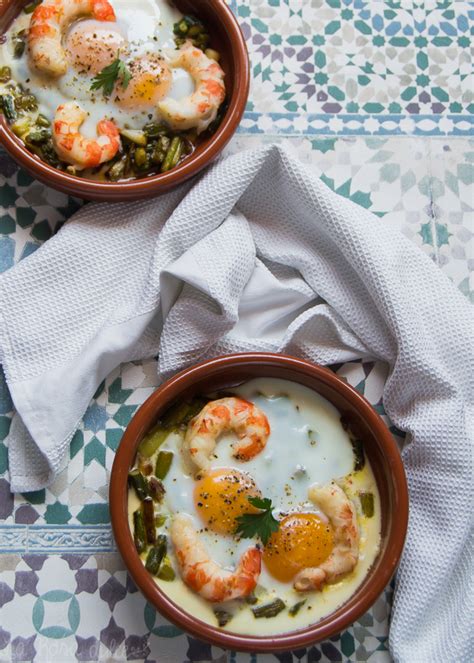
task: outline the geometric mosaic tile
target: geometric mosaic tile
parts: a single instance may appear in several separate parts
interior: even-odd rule
[[[375,213],[381,222],[397,228],[425,252],[470,300],[474,300],[474,139],[473,69],[469,38],[474,16],[472,3],[462,1],[360,0],[230,0],[243,30],[251,58],[252,80],[249,101],[239,131],[226,149],[227,154],[266,143],[285,141],[302,160],[312,165],[329,187]],[[155,613],[128,578],[112,539],[108,506],[108,483],[114,455],[129,419],[157,385],[155,361],[127,363],[112,372],[97,391],[71,443],[68,463],[49,488],[24,495],[10,495],[6,439],[12,415],[12,404],[0,366],[0,662],[15,660],[106,661],[142,660],[174,663],[178,660],[224,663],[295,663],[299,661],[390,661],[387,644],[391,589],[359,621],[338,637],[294,654],[258,656],[225,652],[186,636]],[[0,150],[0,274],[34,253],[83,203],[37,183]],[[381,397],[387,367],[375,362],[353,362],[333,368],[366,396],[389,425]],[[404,439],[391,427],[400,446]]]
[[[0,661],[24,660],[47,661],[108,661],[145,660],[149,663],[175,663],[182,660],[191,663],[210,661],[217,663],[292,663],[298,661],[339,661],[347,663],[355,660],[381,663],[389,660],[384,642],[389,616],[388,608],[391,591],[390,586],[369,612],[340,636],[292,655],[256,655],[231,653],[198,641],[165,621],[136,589],[117,553],[102,555],[77,555],[66,553],[53,556],[30,554],[23,557],[14,554],[0,557],[0,608],[2,615],[0,630]],[[369,644],[372,651],[365,649]]]

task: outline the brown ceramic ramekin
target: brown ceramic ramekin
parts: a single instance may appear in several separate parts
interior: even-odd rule
[[[184,13],[196,15],[209,27],[213,45],[221,54],[220,64],[224,70],[228,104],[228,108],[218,130],[209,138],[201,142],[193,154],[169,172],[121,182],[100,182],[74,176],[50,166],[28,151],[21,140],[14,135],[4,117],[0,113],[0,142],[15,160],[35,178],[48,185],[71,195],[90,200],[116,201],[128,201],[152,197],[162,194],[195,175],[217,157],[234,134],[243,114],[248,95],[250,77],[248,55],[244,38],[232,12],[223,0],[172,0],[177,8]],[[0,35],[4,34],[15,17],[26,3],[16,0],[0,0]]]
[[[405,475],[399,451],[389,430],[365,398],[328,369],[294,357],[265,353],[251,353],[225,356],[210,360],[184,370],[169,380],[150,396],[137,412],[125,432],[116,455],[111,475],[110,492],[110,507],[113,531],[118,548],[133,579],[148,600],[165,617],[191,634],[219,646],[240,651],[259,652],[274,652],[301,648],[335,635],[351,624],[370,608],[390,580],[396,568],[402,552],[408,521],[408,495]],[[202,622],[169,599],[145,569],[136,551],[128,524],[127,509],[127,473],[133,464],[138,444],[166,409],[182,398],[237,385],[254,377],[271,377],[287,379],[305,385],[328,399],[348,421],[356,434],[364,440],[364,447],[373,469],[380,494],[382,509],[382,530],[380,552],[365,580],[350,599],[335,611],[312,626],[276,636],[257,637],[230,633]]]

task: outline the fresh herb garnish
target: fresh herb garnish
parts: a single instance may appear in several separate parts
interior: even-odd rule
[[[116,82],[120,80],[122,88],[126,89],[128,86],[131,79],[132,75],[128,67],[124,61],[117,57],[112,63],[101,70],[92,81],[91,90],[98,90],[102,87],[104,96],[108,97],[111,95]]]
[[[274,518],[272,512],[272,499],[255,497],[247,497],[248,500],[251,505],[261,510],[260,513],[250,513],[244,514],[236,518],[238,524],[235,533],[240,535],[243,538],[251,538],[258,536],[265,546],[272,534],[278,530],[279,526],[279,521]]]

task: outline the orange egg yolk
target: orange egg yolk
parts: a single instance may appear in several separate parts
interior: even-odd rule
[[[315,514],[311,513],[296,513],[287,516],[281,520],[278,531],[273,533],[264,549],[263,560],[269,572],[277,579],[282,582],[289,582],[300,571],[306,568],[319,566],[331,553],[333,546],[333,535],[331,527]]]
[[[255,513],[259,511],[249,503],[248,497],[262,496],[251,476],[237,470],[224,468],[209,471],[196,483],[194,491],[194,499],[197,510],[208,529],[220,534],[231,534],[235,532],[237,525],[236,518],[245,513]]]
[[[118,30],[118,26],[109,23],[105,24],[93,20],[76,22],[71,28],[66,39],[66,50],[69,62],[79,72],[95,75],[115,60],[120,49],[125,44],[125,40]]]
[[[171,86],[172,78],[170,69],[166,62],[158,56],[146,55],[129,63],[129,68],[131,75],[131,80],[126,88],[120,85],[116,87],[115,97],[114,100],[120,107],[130,109],[154,109],[157,103],[166,97]]]

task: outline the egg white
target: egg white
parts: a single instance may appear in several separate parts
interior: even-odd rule
[[[95,92],[89,90],[94,76],[75,70],[71,65],[65,75],[57,79],[43,75],[30,66],[27,54],[19,59],[14,59],[11,39],[0,47],[0,61],[12,69],[12,78],[36,95],[39,103],[39,111],[52,120],[58,106],[68,101],[76,101],[90,114],[81,127],[81,132],[88,138],[96,137],[96,125],[104,117],[115,120],[118,126],[139,129],[148,121],[160,119],[158,109],[154,108],[143,110],[119,108],[116,104],[104,97],[101,91]],[[166,60],[169,56],[170,49],[175,49],[173,25],[182,18],[182,14],[167,2],[158,0],[111,0],[118,20],[107,25],[112,30],[116,30],[127,40],[131,59],[146,53],[161,53]],[[178,100],[187,96],[194,91],[194,81],[184,69],[172,69],[172,84],[168,96]],[[21,13],[9,30],[9,34],[14,34],[23,29],[28,28],[31,16]]]
[[[222,467],[235,469],[251,474],[263,496],[272,500],[276,515],[293,511],[315,512],[326,519],[316,506],[308,501],[308,487],[315,483],[324,484],[335,478],[348,474],[353,468],[353,451],[347,435],[341,425],[339,412],[325,399],[306,387],[286,380],[258,378],[232,390],[233,392],[254,403],[267,415],[271,430],[265,450],[247,462],[237,461],[232,454],[232,445],[236,438],[233,432],[222,436],[217,443],[211,465],[211,469]],[[166,491],[165,504],[170,513],[185,512],[193,517],[201,538],[216,562],[229,569],[236,564],[241,554],[255,542],[205,531],[194,502],[193,494],[195,482],[179,452],[183,441],[180,435],[172,434],[161,449],[172,449],[175,453],[175,457],[164,483]],[[263,567],[261,579],[262,584],[280,584]]]

